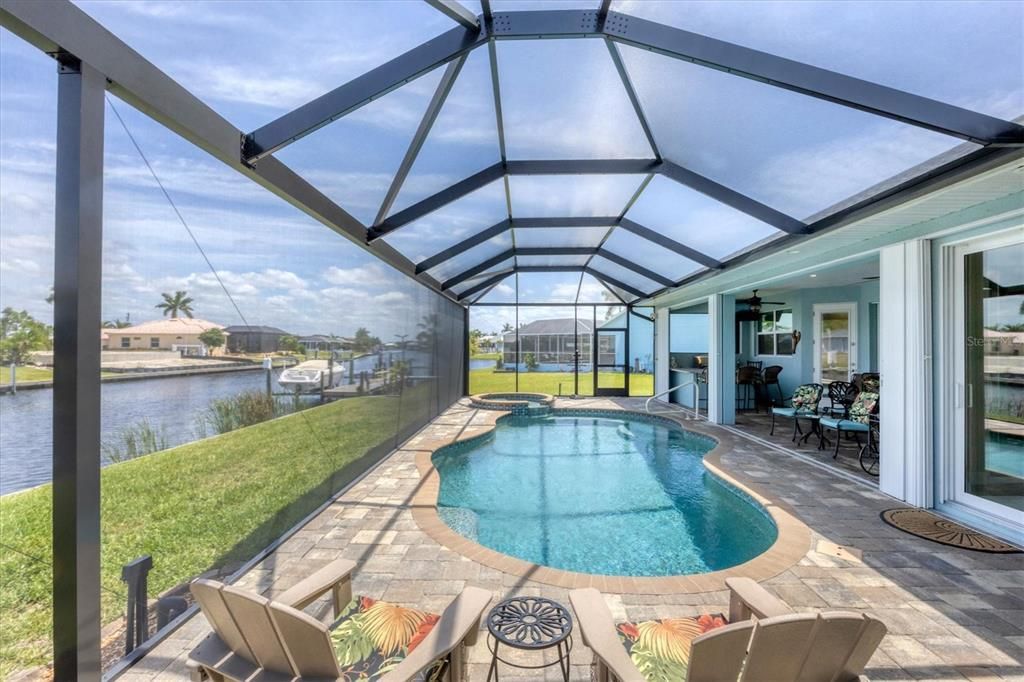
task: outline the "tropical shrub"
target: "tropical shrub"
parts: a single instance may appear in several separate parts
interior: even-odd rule
[[[526,367],[527,371],[533,371],[538,368],[539,364],[534,353],[528,352],[523,356],[523,360]]]

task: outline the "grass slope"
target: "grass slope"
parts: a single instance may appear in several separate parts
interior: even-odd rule
[[[429,415],[427,400],[417,400],[417,388],[406,390],[400,417],[397,397],[365,397],[341,401],[102,469],[102,607],[104,623],[116,619],[125,607],[125,586],[120,580],[121,565],[145,553],[154,556],[148,591],[152,597],[213,567],[236,566],[270,543],[367,466],[364,461],[351,467],[357,471],[342,471],[377,445],[392,449],[399,418],[406,430]],[[46,663],[51,657],[51,486],[47,485],[0,499],[0,680],[17,670]]]

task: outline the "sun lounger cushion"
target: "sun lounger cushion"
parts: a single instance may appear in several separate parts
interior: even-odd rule
[[[619,623],[615,626],[621,642],[633,663],[648,682],[678,682],[686,679],[692,641],[703,633],[728,624],[723,614],[706,614],[698,617],[674,618],[647,621],[636,624],[628,622]]]
[[[366,597],[357,596],[341,610],[341,614],[330,627],[332,644],[342,672],[341,679],[375,682],[406,658],[429,633],[439,619],[438,615],[396,605]],[[438,661],[433,667],[416,677],[417,681],[434,682],[442,679],[446,662]]]
[[[868,424],[857,421],[827,417],[823,417],[820,421],[821,425],[828,428],[845,431],[856,432],[868,432]]]

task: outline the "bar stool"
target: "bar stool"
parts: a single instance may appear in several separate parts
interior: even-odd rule
[[[778,405],[781,405],[786,401],[778,379],[779,374],[783,371],[783,367],[778,365],[767,366],[763,371],[761,382],[764,387],[765,394],[768,401],[769,405],[775,404],[771,398],[770,389],[771,385],[775,385],[779,396]]]
[[[755,411],[757,411],[757,387],[760,381],[760,374],[757,368],[749,366],[742,366],[737,369],[736,374],[736,381],[737,389],[736,393],[737,409],[740,409],[741,401],[745,409],[749,409],[745,406],[752,402],[754,406]]]

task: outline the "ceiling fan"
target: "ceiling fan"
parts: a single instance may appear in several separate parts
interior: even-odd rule
[[[771,305],[784,305],[784,302],[772,301],[765,301],[757,295],[759,290],[754,289],[751,297],[744,299],[737,299],[736,303],[742,303],[747,305],[748,309],[744,311],[737,311],[736,315],[736,319],[742,321],[759,319],[762,305],[766,304]]]

